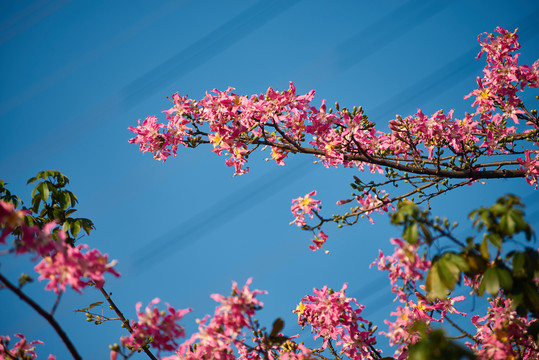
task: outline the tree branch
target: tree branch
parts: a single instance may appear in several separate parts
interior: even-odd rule
[[[459,331],[463,334],[462,335],[469,338],[475,342],[477,342],[481,343],[481,341],[477,339],[459,326],[448,317],[447,314],[446,315],[444,318],[446,320],[454,327]]]
[[[0,273],[0,281],[4,283],[6,287],[12,291],[22,300],[29,305],[40,315],[53,327],[58,335],[62,340],[68,349],[74,359],[81,360],[82,358],[78,353],[76,349],[71,341],[67,335],[58,323],[51,314],[47,313],[44,309],[15,286],[6,278]]]
[[[129,333],[133,333],[133,330],[129,323],[129,320],[125,318],[125,317],[121,311],[116,305],[111,298],[109,294],[105,291],[104,287],[100,287],[102,288],[98,288],[105,298],[109,304],[111,308],[117,315],[120,319],[122,323],[122,326],[126,328],[129,332]],[[142,349],[150,359],[154,360],[158,360],[149,349],[148,345],[142,347]]]

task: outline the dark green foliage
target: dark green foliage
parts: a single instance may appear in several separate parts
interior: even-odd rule
[[[409,201],[401,201],[396,212],[391,217],[392,224],[403,226],[403,238],[412,245],[420,241],[428,245],[435,244],[446,247],[447,243],[440,244],[439,239],[445,239],[456,245],[450,250],[442,251],[434,257],[426,279],[426,288],[429,299],[445,298],[461,280],[461,275],[465,274],[471,278],[478,277],[481,282],[476,292],[481,296],[486,292],[495,297],[501,289],[512,300],[517,311],[521,316],[530,313],[536,318],[539,313],[539,290],[535,280],[539,275],[539,254],[536,249],[519,244],[518,249],[507,252],[508,242],[517,242],[516,236],[523,235],[528,242],[534,239],[534,231],[524,217],[523,205],[518,197],[506,194],[490,207],[482,207],[471,212],[469,216],[478,234],[463,241],[453,236],[452,232],[457,224],[450,225],[447,219],[432,218],[428,210],[419,210],[417,205]]]
[[[31,193],[31,208],[23,207],[23,209],[29,211],[25,218],[25,222],[30,226],[36,225],[42,228],[45,224],[55,221],[58,226],[54,231],[55,235],[61,228],[66,234],[68,243],[74,244],[82,229],[88,235],[95,227],[91,220],[84,218],[75,218],[70,216],[77,210],[73,207],[77,204],[78,200],[75,194],[65,188],[69,183],[69,178],[58,171],[49,170],[40,172],[35,176],[28,180],[27,184],[36,184]],[[23,203],[19,197],[12,195],[5,187],[4,181],[0,180],[0,196],[4,201],[13,203],[16,207]],[[17,234],[17,230],[13,233]]]
[[[409,353],[408,360],[449,360],[472,359],[476,358],[474,354],[468,349],[446,337],[444,331],[440,329],[428,331],[428,326],[425,324],[420,322],[415,324],[416,330],[421,333],[421,338],[418,342],[414,344],[408,349]]]
[[[8,203],[10,203],[17,207],[22,203],[21,199],[17,196],[16,195],[12,195],[10,191],[4,186],[8,185],[4,181],[0,179],[0,199]]]

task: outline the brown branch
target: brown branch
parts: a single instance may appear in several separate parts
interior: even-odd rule
[[[125,317],[121,311],[116,305],[111,298],[109,294],[105,291],[104,287],[100,287],[102,288],[98,288],[101,292],[109,304],[111,308],[117,315],[120,319],[122,323],[123,327],[124,327],[130,332],[128,333],[133,333],[133,330],[129,323],[129,320],[125,318]],[[142,347],[142,349],[150,359],[154,360],[158,360],[149,349],[148,345]]]
[[[354,154],[345,154],[343,159],[350,162],[359,161],[376,165],[388,167],[398,170],[412,173],[446,178],[479,179],[514,178],[525,177],[525,172],[517,169],[509,170],[492,170],[474,171],[473,169],[461,170],[447,170],[421,167],[403,164],[397,161],[392,161],[384,159],[380,157],[375,158],[371,156],[371,160],[364,155]],[[259,140],[254,143],[280,148],[289,151],[298,151],[296,147],[288,144],[273,142],[265,140]],[[312,148],[302,148],[301,153],[310,154],[318,156],[325,157],[326,153],[324,151]],[[489,166],[496,166],[497,164],[489,162]],[[400,161],[406,161],[405,158]],[[476,165],[478,168],[480,165]]]
[[[6,278],[0,273],[0,281],[4,283],[6,287],[16,294],[19,298],[29,305],[51,325],[64,343],[68,349],[74,359],[81,360],[82,358],[79,354],[71,341],[65,332],[51,314],[47,313],[44,309],[15,286]]]
[[[60,302],[61,297],[63,293],[64,292],[59,292],[56,299],[54,304],[50,312],[50,315],[53,316],[56,311],[58,306]]]
[[[336,359],[342,360],[342,358],[338,355],[331,342],[331,340],[328,340],[328,348],[329,348],[331,353],[335,356]]]
[[[480,340],[477,339],[459,326],[455,323],[446,315],[444,318],[445,319],[454,327],[459,331],[463,334],[462,335],[469,338],[475,342],[477,342],[481,343]]]
[[[508,165],[516,165],[519,163],[515,160],[493,162],[473,165],[475,169],[452,170],[448,170],[409,165],[402,163],[408,161],[405,159],[390,159],[380,156],[376,156],[360,153],[362,154],[344,154],[343,159],[348,162],[358,161],[391,168],[401,171],[428,176],[442,177],[447,178],[476,179],[519,178],[525,177],[525,172],[517,169],[491,170],[485,170],[479,171],[476,169],[481,168]],[[284,142],[277,142],[269,140],[263,131],[262,139],[253,140],[249,139],[245,139],[245,141],[254,145],[265,145],[274,147],[293,152],[315,155],[321,157],[325,157],[326,153],[322,150],[302,146],[283,133],[279,127],[274,124],[270,124],[283,138]],[[511,136],[511,140],[519,140],[527,134],[515,134]],[[436,162],[428,160],[427,158],[422,159],[423,162],[436,166]],[[207,136],[208,134],[202,131],[198,131],[192,134]],[[442,160],[451,158],[457,155],[453,155],[449,157],[439,158]],[[448,167],[453,167],[448,164],[442,164]],[[202,141],[206,144],[210,141]],[[505,154],[496,154],[499,155],[507,155]],[[415,158],[411,160],[417,161]],[[357,149],[361,152],[362,149]]]

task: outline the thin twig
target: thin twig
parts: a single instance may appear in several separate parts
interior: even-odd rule
[[[53,306],[50,312],[51,317],[56,311],[60,301],[61,297],[63,293],[63,291],[62,291],[58,293],[57,297]]]
[[[98,288],[101,292],[109,304],[110,306],[115,312],[118,316],[122,322],[122,325],[130,332],[128,333],[133,333],[133,330],[129,323],[129,320],[125,318],[125,317],[121,311],[116,305],[111,298],[109,294],[105,291],[104,287],[100,287],[102,288]],[[154,360],[158,360],[149,349],[147,345],[142,347],[142,349],[150,359]]]
[[[481,342],[481,341],[477,339],[459,326],[454,322],[446,315],[444,318],[445,319],[459,331],[461,332],[463,336],[467,337],[476,342],[482,343]]]
[[[331,353],[335,356],[336,359],[342,360],[342,358],[338,355],[336,351],[333,347],[331,341],[332,340],[328,340],[328,348],[329,348]]]

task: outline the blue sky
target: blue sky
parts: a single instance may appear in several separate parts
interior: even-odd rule
[[[426,113],[454,108],[457,118],[470,109],[471,102],[462,98],[472,90],[485,62],[474,58],[478,51],[477,34],[500,26],[510,29],[519,28],[522,55],[519,61],[530,64],[539,57],[538,3],[527,1],[461,1],[445,2],[423,1],[181,1],[160,2],[7,1],[0,2],[0,118],[2,122],[0,149],[0,176],[11,190],[27,200],[31,189],[25,181],[42,169],[58,169],[71,179],[70,189],[79,197],[78,216],[92,218],[98,230],[81,240],[117,259],[122,278],[108,280],[106,287],[125,314],[132,317],[136,301],[145,304],[156,296],[178,308],[193,307],[195,311],[183,321],[188,332],[195,328],[195,320],[214,310],[210,293],[228,294],[232,279],[241,284],[253,276],[253,288],[268,290],[260,320],[269,327],[276,316],[284,317],[286,335],[298,333],[293,310],[303,295],[326,284],[336,289],[349,282],[348,293],[366,306],[364,316],[380,324],[395,307],[384,275],[368,268],[380,249],[391,250],[388,239],[399,235],[399,229],[389,227],[386,217],[378,215],[374,227],[366,221],[346,230],[328,227],[330,256],[308,250],[309,234],[289,225],[291,199],[317,189],[327,215],[337,208],[334,201],[348,197],[352,175],[368,176],[353,170],[327,169],[307,157],[291,157],[283,168],[262,160],[270,155],[261,153],[250,161],[251,173],[238,177],[207,147],[183,150],[164,165],[126,142],[132,135],[126,128],[149,115],[159,115],[171,106],[166,98],[177,91],[197,99],[213,88],[235,87],[240,94],[262,93],[269,87],[285,89],[292,80],[301,94],[316,89],[315,104],[339,102],[346,106],[362,105],[369,118],[383,127],[395,114],[408,115],[420,108]],[[101,299],[99,293],[91,289],[80,295],[70,291],[64,295],[57,317],[85,359],[108,357],[108,346],[124,334],[118,323],[89,324],[75,310]],[[476,206],[491,203],[505,192],[519,193],[528,205],[529,218],[537,227],[538,197],[524,180],[499,181],[458,190],[432,202],[434,213],[460,220]],[[69,356],[48,325],[6,290],[0,292],[0,334],[25,333],[29,339],[42,339],[46,344],[37,349],[43,357],[53,352],[60,360]],[[32,272],[32,261],[22,256],[12,259],[2,259],[2,271],[13,279],[22,271]],[[44,283],[35,283],[24,289],[48,309],[55,299],[42,291]],[[463,224],[463,235],[470,226]]]

